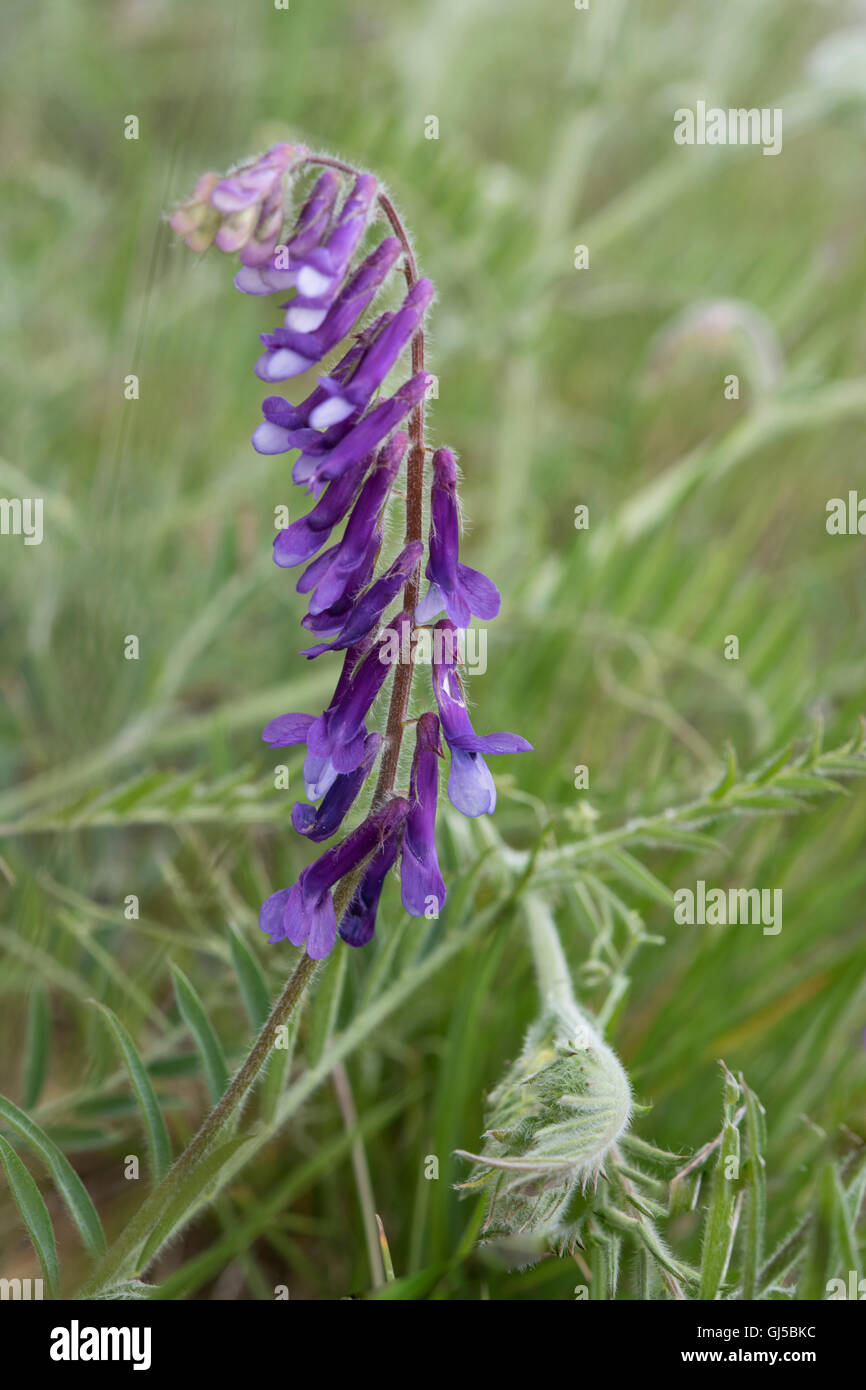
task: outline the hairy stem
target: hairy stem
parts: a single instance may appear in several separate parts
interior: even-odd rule
[[[230,1123],[236,1119],[260,1072],[270,1056],[276,1031],[289,1020],[320,963],[304,955],[295,967],[249,1054],[220,1099],[164,1179],[145,1200],[80,1291],[79,1297],[94,1297],[113,1283],[138,1272],[136,1262],[146,1239],[161,1215],[201,1161],[206,1157]]]

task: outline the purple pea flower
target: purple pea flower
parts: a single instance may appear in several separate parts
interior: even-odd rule
[[[371,859],[340,922],[339,931],[341,937],[349,946],[360,947],[367,944],[373,937],[379,902],[386,877],[396,858],[400,835],[399,824],[383,840]]]
[[[311,722],[306,735],[308,754],[304,764],[304,774],[309,800],[316,800],[330,788],[339,773],[353,772],[363,760],[366,736],[365,718],[396,659],[394,637],[386,631],[381,640],[373,645],[365,657],[357,664],[344,688],[339,687],[331,704],[319,717]]]
[[[307,398],[296,406],[280,395],[268,396],[261,405],[266,420],[256,428],[252,437],[253,446],[259,453],[274,454],[286,452],[293,448],[314,449],[320,444],[324,453],[347,432],[349,426],[344,427],[341,433],[334,432],[332,441],[325,442],[325,435],[309,427],[311,413],[328,398],[326,390],[318,384]],[[351,348],[334,368],[332,374],[338,380],[346,379],[363,356],[371,336],[391,315],[383,315],[357,336]]]
[[[316,842],[327,840],[338,830],[371,770],[379,749],[381,738],[376,731],[366,736],[363,759],[356,769],[349,773],[340,774],[330,787],[318,808],[303,802],[295,802],[292,811],[292,824],[297,832]]]
[[[309,486],[313,487],[324,481],[337,478],[359,458],[374,450],[424,397],[433,378],[427,372],[419,372],[400,386],[393,396],[381,402],[360,419],[334,448],[314,460],[313,470],[309,475]],[[307,454],[302,454],[297,466],[303,466]],[[333,429],[341,429],[342,425],[335,425]]]
[[[352,576],[343,596],[327,608],[316,612],[308,612],[301,620],[302,625],[315,635],[339,632],[348,620],[357,597],[372,581],[376,563],[383,536],[382,529],[379,525],[370,539],[365,556]],[[327,565],[339,549],[339,544],[325,552],[308,566],[304,573],[314,581],[316,568],[323,562]]]
[[[409,810],[402,839],[401,862],[401,893],[403,906],[410,915],[418,917],[425,916],[431,904],[437,914],[445,903],[446,890],[439,868],[435,842],[435,827],[438,781],[438,760],[443,756],[438,719],[434,713],[421,714],[416,727],[416,741],[410,780]]]
[[[291,235],[282,249],[278,248],[265,264],[257,266],[244,266],[235,274],[234,282],[236,289],[251,295],[264,295],[296,286],[297,263],[320,243],[327,232],[340,186],[340,180],[335,171],[328,169],[319,177],[299,214]]]
[[[456,627],[450,620],[444,619],[436,624],[433,657],[433,685],[440,716],[443,734],[451,752],[451,766],[448,784],[448,796],[455,808],[470,817],[492,813],[496,804],[495,784],[482,754],[502,754],[532,750],[532,746],[520,736],[502,732],[479,737],[472,727],[456,668]],[[441,631],[444,639],[437,639]]]
[[[335,300],[318,329],[302,333],[288,327],[276,329],[274,333],[261,335],[267,351],[256,361],[255,370],[260,379],[268,382],[289,379],[302,374],[318,363],[350,333],[360,315],[372,300],[402,252],[401,244],[396,237],[385,238],[362,263]]]
[[[261,265],[271,257],[282,229],[284,210],[283,176],[296,152],[293,146],[283,143],[274,146],[258,159],[240,168],[215,184],[210,193],[210,202],[223,220],[214,237],[215,245],[225,253],[239,251],[243,264],[254,267]]]
[[[288,568],[308,560],[326,544],[333,528],[344,518],[350,508],[371,460],[369,455],[356,462],[344,474],[329,485],[320,499],[308,514],[279,531],[274,541],[273,558],[278,567]]]
[[[384,612],[396,596],[403,589],[423,554],[423,543],[416,541],[408,544],[400,553],[388,570],[384,572],[356,602],[344,627],[332,642],[318,645],[301,653],[311,660],[326,651],[342,650],[356,643],[377,626]]]
[[[314,959],[322,959],[330,952],[336,939],[337,925],[331,890],[335,884],[376,852],[405,818],[409,806],[404,798],[393,798],[370,816],[342,842],[328,850],[321,858],[305,868],[294,886],[274,893],[262,905],[259,924],[271,943],[286,939],[296,946],[306,945],[307,954]]]
[[[365,352],[363,359],[348,379],[334,375],[319,379],[327,398],[313,409],[309,420],[313,427],[323,429],[341,421],[358,409],[365,409],[417,329],[434,294],[433,282],[421,278],[409,291],[400,309],[389,318]]]
[[[375,465],[367,477],[358,496],[341,542],[306,569],[297,585],[298,593],[313,591],[310,603],[310,614],[314,615],[334,606],[344,599],[360,568],[365,564],[373,537],[382,535],[377,528],[381,512],[401,463],[408,441],[406,433],[397,430],[379,452]]]
[[[457,470],[452,451],[443,447],[434,454],[431,493],[431,522],[429,536],[429,557],[425,573],[430,582],[429,590],[416,609],[415,618],[418,623],[427,623],[444,608],[451,621],[460,629],[468,626],[472,614],[485,620],[496,618],[500,607],[500,596],[497,588],[486,575],[458,562],[459,533],[460,529],[457,496]]]
[[[287,308],[286,327],[301,333],[313,332],[321,326],[344,279],[351,260],[362,236],[377,189],[377,182],[372,176],[363,174],[358,177],[339,214],[333,230],[325,243],[311,248],[301,259],[296,280],[298,296]]]

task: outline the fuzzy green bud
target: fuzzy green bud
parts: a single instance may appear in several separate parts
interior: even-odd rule
[[[548,908],[537,898],[526,903],[543,1002],[540,1016],[530,1029],[520,1056],[487,1099],[485,1143],[480,1155],[459,1151],[474,1164],[463,1190],[488,1190],[489,1198],[484,1237],[532,1234],[555,1238],[573,1229],[589,1183],[596,1184],[606,1156],[628,1125],[631,1109],[631,1090],[627,1076],[615,1054],[574,1000],[566,965]]]

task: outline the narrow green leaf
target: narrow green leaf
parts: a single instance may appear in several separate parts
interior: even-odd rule
[[[708,793],[708,799],[715,800],[721,799],[727,791],[738,779],[740,774],[735,749],[729,741],[725,746],[725,766],[721,776]]]
[[[171,1162],[171,1151],[169,1138],[157,1098],[143,1062],[128,1032],[113,1012],[106,1006],[94,1000],[93,1002],[103,1015],[111,1031],[129,1075],[143,1118],[149,1149],[154,1187],[160,1182],[167,1172]]]
[[[47,1208],[36,1184],[19,1157],[5,1139],[0,1136],[0,1159],[15,1202],[38,1257],[51,1298],[56,1299],[59,1293],[59,1270],[54,1232]]]
[[[604,854],[604,860],[611,865],[618,877],[635,891],[658,902],[669,908],[673,907],[674,897],[672,891],[635,857],[625,850],[616,850]]]
[[[724,1280],[736,1231],[736,1202],[737,1180],[734,1175],[739,1169],[740,1141],[739,1131],[733,1121],[740,1087],[725,1068],[724,1122],[705,1225],[702,1249],[699,1298],[703,1301],[713,1301],[717,1296]]]
[[[765,1113],[758,1098],[747,1086],[743,1085],[746,1108],[746,1134],[749,1159],[743,1169],[747,1184],[743,1269],[743,1299],[754,1300],[758,1295],[759,1274],[762,1260],[766,1217],[766,1132]]]
[[[28,1003],[22,1082],[22,1103],[26,1111],[32,1108],[38,1103],[44,1083],[50,1046],[50,1016],[46,992],[41,985],[36,985],[32,991]]]
[[[798,1300],[821,1301],[826,1298],[828,1279],[835,1277],[845,1277],[847,1272],[834,1267],[834,1255],[838,1248],[836,1236],[836,1187],[838,1181],[833,1163],[826,1162],[818,1178],[817,1194],[806,1255],[798,1282],[797,1295]]]
[[[214,1104],[220,1099],[228,1085],[228,1071],[222,1048],[199,997],[187,976],[173,964],[171,970],[176,999],[180,1013],[191,1032],[201,1056],[211,1100]]]
[[[258,1030],[262,1027],[270,1012],[270,993],[263,972],[247,944],[234,928],[229,925],[228,932],[230,950],[235,971],[237,975],[244,1005],[253,1027]]]
[[[334,1030],[341,1000],[347,965],[348,949],[342,943],[338,943],[339,949],[331,953],[321,974],[310,1012],[310,1022],[306,1056],[310,1067],[315,1066],[321,1058]]]
[[[37,1123],[5,1097],[0,1096],[0,1121],[20,1134],[42,1158],[80,1233],[86,1247],[96,1256],[105,1251],[105,1241],[99,1217],[86,1189],[62,1151]]]

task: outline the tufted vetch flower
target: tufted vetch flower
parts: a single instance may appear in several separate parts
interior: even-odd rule
[[[424,366],[424,324],[435,293],[433,283],[418,274],[413,249],[399,216],[374,176],[283,142],[225,174],[206,173],[170,217],[173,228],[194,251],[214,247],[241,258],[234,285],[250,296],[282,295],[282,321],[264,335],[252,370],[266,384],[316,374],[297,400],[268,394],[251,442],[261,456],[292,455],[290,478],[310,499],[273,540],[273,558],[280,569],[303,567],[295,586],[309,606],[301,624],[316,640],[302,654],[327,662],[332,651],[343,655],[334,693],[320,715],[292,711],[270,720],[261,737],[270,748],[299,748],[306,800],[294,800],[290,821],[301,840],[319,844],[338,838],[287,887],[272,894],[261,907],[260,926],[271,942],[288,941],[318,961],[330,952],[338,936],[351,947],[370,942],[389,876],[399,874],[402,909],[413,917],[436,917],[447,901],[435,843],[440,763],[449,755],[448,795],[454,808],[471,818],[494,810],[497,793],[484,756],[529,750],[529,742],[516,734],[475,734],[457,669],[455,636],[474,618],[490,622],[500,611],[500,594],[489,577],[461,562],[457,464],[452,450],[425,448],[425,405],[433,379]],[[445,612],[432,633],[447,650],[434,653],[428,708],[410,716],[410,691],[420,660],[413,634]],[[400,761],[404,732],[415,726],[411,767]],[[406,280],[403,292],[378,305],[396,271]],[[423,537],[424,491],[429,486],[429,532]],[[291,214],[297,183],[308,188]],[[393,526],[399,503],[404,516],[400,532]],[[306,185],[308,167],[318,166],[315,180]],[[388,685],[388,712],[378,713]]]

